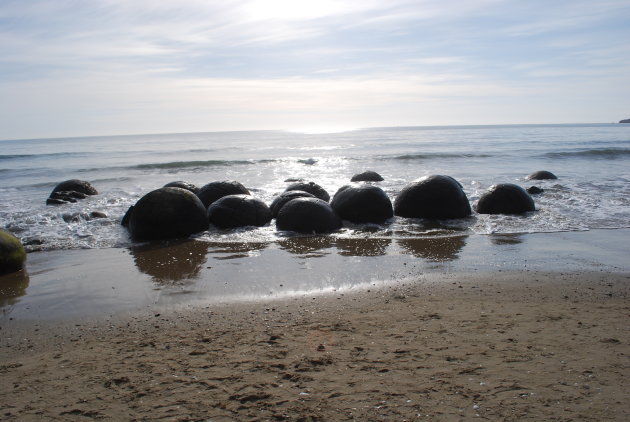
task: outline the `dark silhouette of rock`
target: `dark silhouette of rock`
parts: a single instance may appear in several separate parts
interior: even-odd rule
[[[200,188],[197,195],[207,209],[214,201],[228,195],[236,195],[243,194],[248,195],[250,194],[249,190],[240,183],[236,181],[215,181],[207,184]]]
[[[383,181],[384,180],[382,176],[376,172],[374,171],[369,170],[358,174],[356,174],[351,178],[351,182],[368,181],[372,182],[376,182]]]
[[[342,226],[340,218],[336,215],[329,203],[319,198],[296,198],[286,203],[280,210],[276,219],[276,226],[278,230],[292,231],[303,233],[326,233],[338,230]]]
[[[121,225],[128,228],[129,220],[133,211],[134,205],[130,206],[123,217],[121,221]]]
[[[630,123],[630,119],[623,119],[618,122],[620,123]]]
[[[393,216],[393,210],[391,201],[385,192],[380,188],[376,186],[368,184],[360,185],[347,185],[340,188],[334,196],[331,202],[331,206],[335,212],[341,219],[350,221],[356,223],[382,223]]]
[[[289,185],[285,190],[285,192],[288,191],[298,190],[307,192],[313,194],[314,196],[327,202],[330,200],[330,196],[326,190],[319,185],[313,182],[300,182]]]
[[[78,200],[83,199],[90,195],[98,195],[97,191],[89,182],[76,179],[72,179],[60,183],[54,188],[46,202],[47,205],[61,205],[69,203],[74,203]]]
[[[396,198],[394,204],[394,215],[411,218],[450,219],[468,217],[471,213],[470,203],[460,183],[451,177],[442,175],[432,175],[420,179],[405,186]]]
[[[520,186],[513,184],[498,184],[492,186],[482,195],[477,204],[476,209],[479,214],[521,214],[526,212],[535,210],[535,205],[533,200],[529,194]]]
[[[536,186],[532,186],[530,187],[529,187],[525,190],[530,194],[542,194],[544,191],[545,190],[541,188]]]
[[[542,170],[533,173],[527,176],[528,181],[529,180],[550,180],[557,179],[557,176],[550,172],[548,171]]]
[[[187,236],[208,229],[208,220],[206,210],[198,197],[191,192],[181,188],[168,187],[155,190],[145,195],[133,206],[128,219],[128,227],[131,234],[135,239],[146,240],[178,238]]]
[[[26,252],[22,244],[19,239],[10,233],[0,229],[0,275],[9,273],[21,270],[24,266],[26,259]]]
[[[221,228],[232,228],[246,226],[265,226],[271,219],[271,212],[268,206],[261,200],[248,195],[229,195],[221,198],[212,203],[208,209],[208,216],[210,223]]]
[[[296,198],[303,197],[308,197],[315,198],[315,195],[304,191],[296,190],[286,191],[277,196],[271,203],[270,208],[272,218],[276,218],[280,209],[289,201]]]
[[[174,181],[166,184],[164,187],[176,187],[185,189],[190,191],[193,193],[197,194],[199,190],[199,188],[195,185],[191,183],[184,181]]]

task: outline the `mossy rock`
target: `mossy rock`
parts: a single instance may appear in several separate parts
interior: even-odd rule
[[[0,274],[5,274],[17,271],[23,269],[26,261],[26,252],[19,239],[6,231],[0,230]]]

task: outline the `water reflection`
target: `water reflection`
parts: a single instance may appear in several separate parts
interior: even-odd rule
[[[253,252],[258,252],[264,250],[269,244],[262,242],[231,242],[227,243],[211,242],[208,245],[208,252],[212,254],[217,254],[212,258],[219,260],[226,260],[250,257]]]
[[[339,255],[346,256],[381,256],[386,255],[387,249],[393,240],[387,238],[342,238],[337,240],[336,244],[339,251]]]
[[[0,309],[14,305],[19,302],[19,298],[25,295],[30,282],[30,278],[26,270],[21,270],[16,272],[1,276],[0,277]]]
[[[188,280],[196,278],[206,261],[206,256],[208,249],[208,243],[196,240],[178,240],[180,241],[157,242],[130,248],[130,251],[134,258],[135,264],[140,271],[153,277],[154,281],[160,283],[169,284],[183,280]]]
[[[434,237],[398,239],[397,241],[404,251],[420,258],[426,259],[430,261],[451,261],[457,259],[459,254],[466,244],[467,235],[461,236]]]
[[[515,245],[519,244],[523,242],[523,234],[494,234],[490,236],[490,240],[493,244],[498,245]]]
[[[326,235],[322,235],[320,236],[300,236],[290,237],[278,241],[279,247],[291,253],[305,257],[321,257],[326,255],[329,253],[322,251],[333,247],[335,242],[334,239]]]

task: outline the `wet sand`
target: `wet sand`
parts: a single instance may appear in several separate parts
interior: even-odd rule
[[[353,293],[340,293],[225,305],[191,306],[157,312],[147,311],[103,319],[4,324],[0,332],[0,418],[4,420],[171,420],[175,421],[282,420],[467,420],[477,417],[489,420],[626,421],[630,412],[627,388],[630,350],[630,274],[621,272],[499,271],[492,272],[429,274],[406,283],[394,283]]]

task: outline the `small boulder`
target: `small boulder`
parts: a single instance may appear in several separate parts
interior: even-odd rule
[[[81,193],[85,195],[96,195],[99,193],[97,191],[89,182],[76,179],[71,179],[60,183],[53,189],[52,193],[59,192],[70,192],[72,191]]]
[[[288,202],[293,199],[301,197],[307,197],[316,198],[313,194],[303,191],[297,190],[290,191],[286,191],[277,196],[271,203],[270,208],[272,218],[276,218],[281,208]]]
[[[393,216],[393,210],[391,201],[385,192],[377,186],[366,184],[360,185],[347,185],[340,188],[334,196],[331,202],[331,206],[336,213],[341,219],[350,221],[356,223],[382,223]]]
[[[243,194],[248,195],[250,194],[249,190],[240,183],[236,181],[215,181],[207,184],[200,188],[197,195],[207,209],[214,201],[228,195],[236,195]]]
[[[351,182],[367,181],[372,182],[377,182],[382,181],[384,180],[382,176],[376,172],[374,171],[369,170],[358,174],[356,174],[351,178]]]
[[[0,275],[6,274],[21,270],[24,266],[26,259],[26,252],[22,244],[18,238],[11,234],[3,230],[0,230]]]
[[[144,240],[166,239],[184,237],[207,229],[208,225],[206,210],[199,198],[191,192],[181,188],[167,187],[155,190],[142,197],[129,212],[128,227],[131,234],[135,239]]]
[[[542,194],[544,191],[545,190],[541,188],[536,186],[532,186],[530,187],[529,187],[525,190],[530,194]]]
[[[328,233],[339,229],[342,225],[340,218],[335,213],[329,203],[319,198],[296,198],[286,203],[280,210],[276,219],[276,226],[278,230],[290,231],[302,233]]]
[[[469,201],[460,183],[450,176],[438,175],[424,177],[405,186],[396,198],[394,204],[394,215],[410,218],[451,219],[468,217],[472,213]]]
[[[191,183],[184,181],[174,181],[166,184],[164,187],[176,187],[188,190],[196,194],[198,193],[199,189],[197,186]]]
[[[307,192],[312,194],[317,198],[321,199],[327,202],[330,200],[330,196],[326,190],[319,185],[313,182],[299,182],[289,185],[285,190],[285,192],[288,191],[298,190]]]
[[[261,200],[248,195],[229,195],[221,198],[212,203],[208,209],[208,216],[210,223],[221,228],[232,228],[246,226],[265,226],[271,219],[271,212],[268,206]]]
[[[529,194],[520,186],[513,184],[498,184],[490,187],[480,198],[477,204],[476,209],[479,214],[520,214],[531,211],[535,211],[535,205],[533,200]]]
[[[527,176],[528,181],[529,180],[551,180],[558,179],[557,176],[552,173],[548,171],[541,170],[533,173]]]

